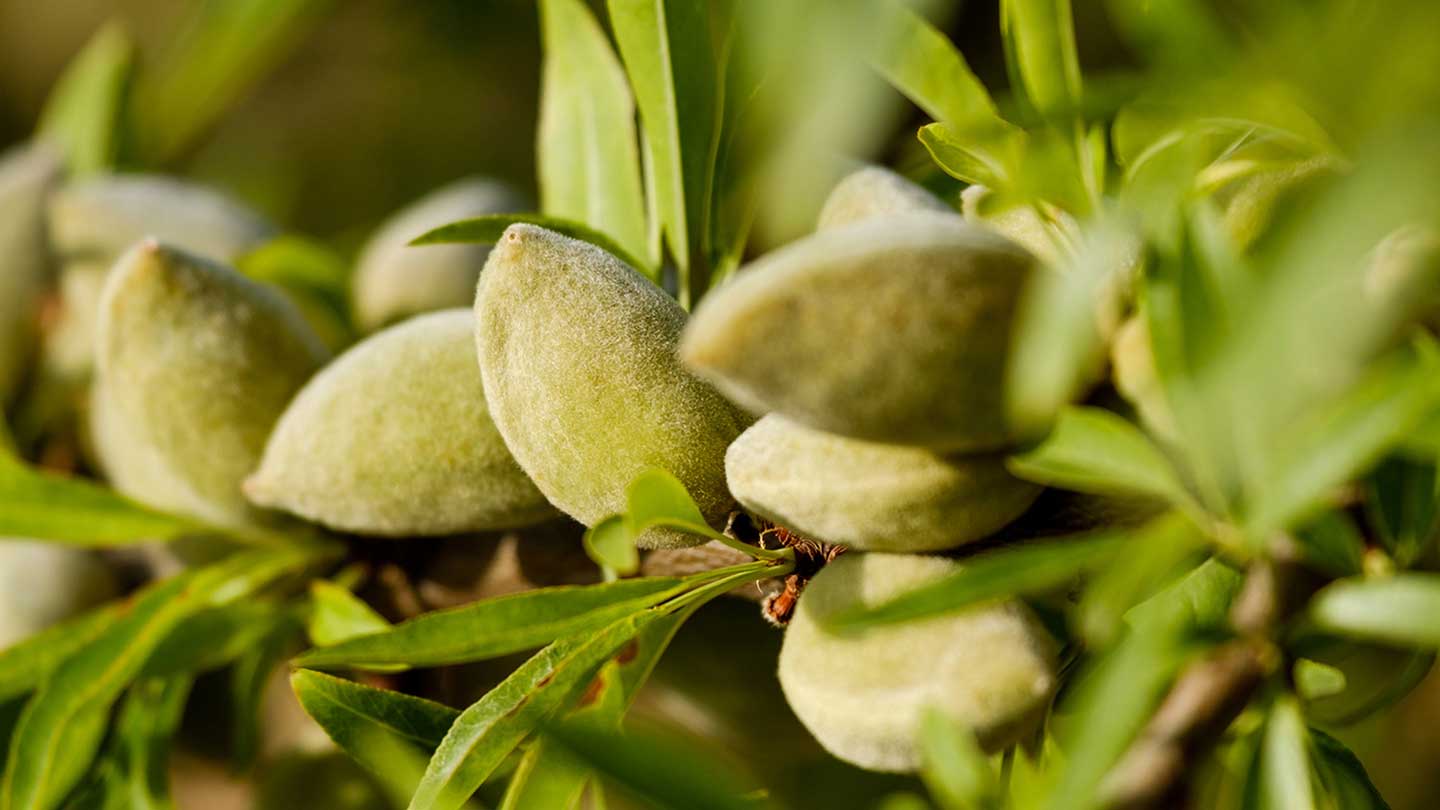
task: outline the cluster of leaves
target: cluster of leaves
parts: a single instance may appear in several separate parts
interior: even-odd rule
[[[797,171],[806,148],[865,144],[865,76],[879,75],[935,119],[918,138],[941,170],[991,191],[990,206],[1031,210],[1054,239],[1054,266],[1026,296],[1009,386],[1013,415],[1035,444],[1012,461],[1017,474],[1069,491],[1141,497],[1156,506],[1142,526],[1007,545],[972,557],[959,573],[886,604],[834,618],[837,632],[914,621],[1013,596],[1062,607],[1068,682],[1035,746],[987,759],[967,732],[935,715],[924,724],[928,800],[903,794],[890,807],[1094,808],[1174,681],[1236,640],[1258,645],[1267,669],[1193,769],[1206,807],[1384,807],[1353,755],[1317,725],[1313,707],[1348,688],[1346,672],[1317,653],[1333,642],[1363,644],[1401,657],[1376,695],[1343,718],[1369,716],[1413,687],[1440,644],[1440,574],[1435,574],[1440,360],[1414,295],[1392,296],[1365,310],[1367,256],[1384,237],[1406,227],[1437,225],[1440,163],[1431,155],[1439,57],[1416,32],[1435,31],[1440,11],[1396,0],[1379,13],[1339,0],[1320,11],[1286,0],[1221,19],[1198,0],[1110,0],[1112,23],[1145,63],[1144,69],[1082,81],[1068,0],[1001,0],[1011,95],[997,104],[950,42],[919,13],[896,3],[610,1],[614,43],[580,0],[541,0],[546,56],[539,148],[542,215],[523,217],[607,247],[691,303],[738,266],[753,224],[769,223],[779,235],[829,173]],[[737,545],[755,561],[684,578],[628,578],[593,586],[542,589],[432,613],[392,627],[352,593],[337,544],[317,533],[227,532],[142,507],[96,484],[36,471],[9,454],[0,459],[0,533],[100,548],[199,535],[225,536],[237,550],[0,652],[0,738],[8,742],[0,808],[168,806],[161,764],[197,673],[228,667],[235,701],[250,724],[265,676],[308,637],[291,683],[308,713],[403,806],[464,808],[482,784],[508,776],[502,807],[568,807],[606,785],[666,808],[740,808],[774,803],[742,792],[682,746],[636,733],[617,736],[625,711],[678,627],[704,602],[740,585],[789,572],[790,555]],[[43,125],[79,172],[111,165],[142,138],[117,122],[146,120],[145,160],[159,162],[215,116],[210,102],[239,87],[289,39],[315,3],[262,1],[215,5],[236,18],[178,48],[212,69],[129,86],[131,48],[115,30],[100,35],[61,84]],[[635,535],[659,525],[721,541],[672,477],[654,470],[632,484],[626,510],[588,532],[585,547],[612,576],[636,570]],[[1145,324],[1169,421],[1161,426],[1110,403],[1080,405],[1101,368],[1114,321],[1128,310]],[[505,680],[464,711],[330,675],[479,661],[539,649]],[[1230,184],[1319,162],[1338,171],[1303,207],[1277,211],[1262,243],[1241,246],[1222,225],[1216,194]],[[1319,584],[1258,629],[1230,620],[1237,593],[1295,553]],[[491,242],[517,214],[458,222],[422,240]],[[234,750],[253,753],[256,729],[240,723]]]

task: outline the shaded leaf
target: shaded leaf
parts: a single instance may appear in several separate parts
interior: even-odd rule
[[[1112,643],[1123,627],[1123,619],[1127,613],[1160,588],[1174,581],[1178,571],[1187,571],[1179,582],[1184,582],[1196,566],[1193,560],[1204,545],[1205,539],[1189,521],[1180,515],[1171,513],[1134,530],[1116,556],[1126,564],[1101,567],[1086,589],[1074,618],[1082,634],[1093,646],[1102,647]],[[1172,598],[1184,600],[1189,592],[1175,593]]]
[[[1371,781],[1362,763],[1343,743],[1328,734],[1312,728],[1310,732],[1313,743],[1314,765],[1322,784],[1326,787],[1327,799],[1336,810],[1389,810],[1389,806]]]
[[[642,189],[633,98],[621,66],[603,30],[584,3],[574,0],[542,0],[540,6],[544,55],[536,152],[543,214],[585,224],[595,231],[610,234],[629,254],[648,257],[644,193]],[[647,263],[632,265],[658,281],[659,257],[652,255]]]
[[[691,741],[665,735],[633,731],[623,734],[579,727],[568,724],[554,724],[546,729],[546,740],[561,746],[602,775],[607,782],[651,807],[666,810],[749,810],[775,805],[762,799],[753,800],[746,797],[747,789],[742,780],[722,767],[715,754],[698,749]]]
[[[156,585],[134,599],[106,631],[65,660],[28,702],[15,732],[0,794],[0,806],[8,810],[39,810],[58,806],[90,766],[104,735],[112,705],[150,661],[153,652],[188,616],[241,599],[281,576],[313,563],[314,557],[300,550],[247,552],[204,569],[193,570]]]
[[[416,237],[410,244],[415,246],[448,243],[468,243],[491,244],[499,240],[510,225],[518,223],[533,224],[575,239],[586,242],[605,250],[637,270],[654,278],[658,277],[658,268],[651,263],[642,262],[608,236],[576,221],[532,214],[494,214],[462,220],[434,229]]]
[[[438,703],[396,692],[374,688],[303,668],[291,675],[291,687],[306,712],[343,751],[382,779],[393,792],[409,797],[424,772],[424,762],[439,745],[460,713]]]

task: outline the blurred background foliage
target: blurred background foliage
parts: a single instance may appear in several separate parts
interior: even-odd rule
[[[407,202],[455,178],[478,173],[497,177],[534,194],[536,117],[540,74],[540,34],[535,3],[525,0],[326,0],[275,69],[259,76],[202,136],[150,166],[226,188],[287,227],[352,251],[381,219]],[[120,20],[134,39],[143,65],[162,59],[200,6],[222,7],[224,0],[68,0],[58,3],[0,0],[0,149],[30,137],[50,89],[67,63],[105,22]],[[1436,79],[1427,64],[1395,62],[1427,53],[1412,41],[1380,52],[1329,48],[1321,58],[1257,66],[1305,87],[1332,86],[1338,106],[1325,99],[1302,99],[1324,130],[1350,149],[1357,120],[1379,131],[1388,117],[1435,103]],[[1440,678],[1434,676],[1395,707],[1342,734],[1396,809],[1432,807],[1440,784]],[[960,188],[935,167],[914,134],[929,118],[888,90],[888,102],[869,110],[878,117],[853,158],[892,164],[943,192]],[[987,87],[1003,100],[1008,83],[995,2],[958,3],[943,26]],[[1111,77],[1117,94],[1124,95],[1125,77],[1143,60],[1112,27],[1106,3],[1079,0],[1074,7],[1081,64],[1089,76]],[[1278,43],[1273,53],[1291,53],[1312,35],[1323,49],[1325,28],[1294,16],[1295,3],[1277,3],[1291,15],[1281,27],[1269,25],[1266,2],[1213,1],[1240,40],[1280,29],[1298,41]],[[776,713],[786,711],[774,697],[773,651],[768,648],[735,673],[748,699],[761,694]],[[666,664],[708,672],[698,651],[681,646]],[[1380,74],[1394,79],[1385,93],[1361,94],[1353,84]],[[1437,36],[1433,27],[1389,27],[1421,40]],[[1206,54],[1176,54],[1173,61],[1193,68]],[[796,774],[795,784],[814,786],[815,774]],[[1103,78],[1092,84],[1102,102],[1108,86]],[[718,606],[711,619],[732,613],[734,606]],[[764,228],[751,251],[767,247]]]

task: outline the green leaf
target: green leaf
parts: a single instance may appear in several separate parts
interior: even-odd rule
[[[170,751],[173,739],[178,731],[193,682],[192,677],[180,676],[175,678],[143,680],[132,687],[120,710],[116,724],[114,745],[117,750],[116,758],[120,767],[128,776],[127,806],[133,810],[173,810],[169,782]]]
[[[1186,571],[1181,583],[1197,568],[1193,560],[1204,545],[1205,539],[1188,519],[1171,512],[1138,528],[1131,534],[1117,555],[1126,564],[1101,567],[1086,589],[1075,615],[1075,621],[1086,640],[1095,647],[1109,646],[1123,628],[1126,614],[1161,587],[1176,580],[1178,571]]]
[[[693,259],[707,248],[714,166],[720,123],[719,81],[711,29],[709,3],[699,0],[608,0],[611,23],[639,110],[648,154],[647,166],[653,169],[657,209],[662,229],[680,274],[680,302],[687,307],[705,290],[706,279],[690,276],[703,268],[693,267]]]
[[[295,611],[286,611],[282,616],[256,644],[239,657],[228,672],[227,692],[232,710],[232,759],[236,767],[243,770],[252,766],[260,750],[265,695],[275,670],[302,642],[304,627]]]
[[[316,241],[296,235],[283,235],[268,241],[238,258],[235,267],[246,276],[278,288],[298,306],[308,322],[315,328],[327,345],[334,347],[344,347],[354,339],[355,331],[350,319],[350,271],[346,260],[332,249]]]
[[[1440,356],[1424,348],[1418,352],[1407,352],[1376,364],[1374,370],[1343,394],[1326,403],[1295,424],[1278,440],[1271,456],[1270,474],[1256,493],[1247,522],[1254,534],[1262,536],[1312,512],[1334,489],[1383,456],[1440,406]]]
[[[671,578],[642,578],[590,586],[565,586],[541,589],[494,598],[456,608],[424,614],[384,632],[352,639],[333,646],[309,651],[295,660],[297,666],[316,668],[351,667],[365,669],[380,665],[432,666],[476,661],[535,648],[567,636],[596,630],[635,610],[657,604],[683,587],[683,580]]]
[[[629,522],[624,515],[613,515],[602,520],[586,530],[583,537],[583,545],[590,558],[599,565],[622,575],[634,574],[639,568],[639,555],[636,543],[637,534],[631,529]]]
[[[633,99],[621,66],[603,30],[583,2],[576,0],[542,0],[540,6],[544,54],[537,148],[536,152],[543,214],[582,223],[594,230],[612,235],[628,254],[648,256],[645,200],[642,188]],[[658,280],[659,256],[651,256],[648,262],[632,266]]]
[[[919,139],[937,165],[948,174],[967,183],[982,185],[992,188],[1003,188],[1010,185],[1005,160],[991,153],[995,150],[987,142],[968,137],[965,133],[946,123],[937,123],[923,126],[918,133]]]
[[[590,244],[605,250],[653,279],[658,278],[658,267],[652,263],[642,262],[609,237],[577,221],[533,214],[494,214],[463,220],[434,229],[412,240],[410,244],[415,246],[448,243],[468,243],[491,244],[497,242],[510,225],[518,223],[533,224]]]
[[[1054,267],[1043,267],[1033,272],[1021,301],[1006,386],[1007,408],[1012,423],[1022,436],[1038,436],[1048,430],[1062,408],[1083,396],[1103,374],[1106,347],[1100,318],[1113,317],[1118,288],[1137,261],[1138,242],[1135,236],[1115,222],[1093,222],[1076,237],[1078,242],[1073,251],[1064,251]]]
[[[162,540],[188,533],[211,531],[208,527],[191,520],[159,512],[140,505],[102,486],[76,478],[33,469],[11,456],[0,454],[0,536],[28,537],[87,547],[107,547]]]
[[[310,585],[312,607],[307,623],[307,631],[313,643],[319,646],[332,646],[356,637],[386,632],[393,626],[372,608],[345,588],[325,580],[317,580]]]
[[[508,786],[499,810],[564,810],[577,807],[591,774],[589,769],[566,751],[541,738],[531,743]],[[567,721],[590,728],[618,731],[628,702],[617,661],[612,659],[600,671],[587,689],[577,708],[570,713]]]
[[[1069,119],[1078,115],[1081,104],[1082,83],[1074,34],[1070,0],[1001,0],[1001,23],[1009,57],[1015,64],[1026,97],[1040,114],[1051,119]]]
[[[1385,459],[1368,477],[1366,484],[1369,495],[1364,501],[1370,525],[1399,567],[1406,568],[1422,557],[1436,535],[1437,508],[1440,504],[1435,463],[1419,462],[1401,457]]]
[[[148,63],[134,90],[135,118],[144,124],[135,131],[140,164],[157,165],[170,162],[191,146],[262,77],[280,64],[322,19],[332,0],[230,0],[222,3],[198,3],[182,32],[156,60]]]
[[[641,608],[596,632],[563,638],[536,654],[501,683],[460,715],[433,756],[410,804],[411,810],[450,810],[461,807],[509,753],[550,716],[575,700],[597,670],[648,624],[663,614]]]
[[[1225,633],[1229,628],[1229,612],[1243,582],[1243,577],[1238,571],[1215,558],[1211,558],[1174,583],[1127,611],[1124,618],[1131,626],[1152,632],[1191,633]]]
[[[1312,728],[1310,732],[1314,747],[1314,766],[1330,800],[1337,810],[1389,810],[1389,806],[1369,778],[1362,763],[1343,743],[1328,734]]]
[[[1076,678],[1059,710],[1066,713],[1064,725],[1055,731],[1069,759],[1050,795],[1049,810],[1077,810],[1092,807],[1098,786],[1145,724],[1190,651],[1168,627],[1138,627]]]
[[[1309,617],[1320,628],[1353,638],[1396,644],[1409,647],[1440,648],[1440,623],[1434,619],[1440,615],[1440,574],[1402,573],[1387,578],[1367,580],[1340,580],[1324,588],[1312,598],[1309,607]]]
[[[1305,700],[1314,700],[1339,694],[1346,690],[1347,680],[1344,671],[1336,667],[1304,658],[1298,658],[1292,669],[1292,677],[1297,694]]]
[[[459,715],[457,711],[437,703],[396,692],[374,688],[302,668],[291,675],[291,686],[304,710],[343,751],[384,781],[389,791],[408,798],[418,784],[424,771],[424,762],[438,747]]]
[[[99,29],[61,75],[45,104],[37,131],[38,139],[58,147],[73,178],[113,168],[121,146],[124,106],[135,55],[135,46],[123,25],[112,21]]]
[[[204,569],[193,570],[152,587],[133,600],[110,628],[64,661],[28,702],[15,732],[0,792],[0,808],[7,810],[39,810],[56,807],[83,776],[92,761],[104,735],[112,705],[150,661],[152,654],[185,619],[199,612],[242,599],[275,579],[314,562],[315,557],[298,550],[246,552]]]
[[[743,781],[723,768],[716,754],[699,749],[692,741],[671,735],[633,731],[623,734],[579,727],[568,724],[555,724],[546,729],[546,740],[562,747],[601,774],[608,784],[616,786],[648,807],[664,810],[751,810],[774,806],[771,802],[747,800]]]
[[[0,704],[36,688],[69,656],[86,646],[107,629],[123,613],[123,603],[113,603],[89,611],[48,628],[12,646],[0,650]]]
[[[1090,406],[1072,406],[1062,410],[1050,435],[1036,448],[1008,459],[1007,466],[1018,476],[1046,485],[1095,494],[1139,494],[1162,498],[1181,508],[1191,508],[1193,503],[1167,458],[1137,427],[1114,413]]]
[[[1362,571],[1365,539],[1349,514],[1339,510],[1328,510],[1300,527],[1294,535],[1300,546],[1306,562],[1327,575],[1337,578],[1359,575]]]
[[[1260,753],[1259,790],[1260,807],[1264,810],[1312,810],[1316,807],[1310,774],[1309,749],[1309,734],[1298,702],[1293,696],[1285,695],[1276,700],[1268,716]]]
[[[715,539],[725,539],[723,535],[710,527],[682,482],[667,471],[651,467],[631,481],[627,488],[627,520],[632,531],[637,535],[650,528],[660,526],[676,529]]]
[[[998,781],[990,763],[979,746],[971,730],[960,726],[939,710],[926,710],[922,718],[920,740],[924,765],[921,774],[930,793],[946,810],[997,808],[1001,806]]]
[[[284,609],[272,600],[245,600],[199,611],[183,620],[156,649],[143,673],[149,677],[171,676],[189,672],[203,672],[229,664],[251,650],[289,618]]]
[[[834,632],[853,632],[880,625],[917,620],[959,611],[988,600],[1041,593],[1065,585],[1084,573],[1110,564],[1116,551],[1121,548],[1129,534],[1107,532],[1017,544],[968,558],[963,568],[941,579],[876,606],[839,612],[828,620],[828,625]]]
[[[970,68],[961,53],[942,32],[913,10],[897,2],[887,3],[886,32],[869,57],[872,65],[885,79],[935,120],[965,128],[980,127],[1003,129],[1009,126],[1000,116],[987,90]]]

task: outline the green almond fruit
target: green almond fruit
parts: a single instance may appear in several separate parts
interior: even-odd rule
[[[871,441],[928,446],[939,450],[977,452],[1002,448],[1012,439],[1004,417],[1003,382],[1016,303],[1034,262],[1031,255],[1011,242],[948,213],[913,212],[886,215],[809,236],[755,261],[730,282],[707,297],[689,323],[680,347],[683,361],[739,404],[756,413],[776,412],[812,428]]]
[[[46,243],[44,220],[44,199],[59,175],[60,165],[56,156],[42,147],[24,147],[8,151],[0,160],[0,405],[8,401],[23,377],[34,353],[39,305],[50,272],[50,258]]]
[[[1156,435],[1173,438],[1176,434],[1175,423],[1159,378],[1151,343],[1148,322],[1143,316],[1136,314],[1124,321],[1116,332],[1111,344],[1112,379],[1116,390],[1135,408],[1143,423]]]
[[[119,585],[113,573],[98,557],[84,550],[36,540],[0,537],[0,649],[8,647],[84,610],[108,600],[118,594]]]
[[[726,456],[727,479],[733,496],[748,510],[806,536],[862,550],[894,552],[921,552],[948,549],[988,536],[1018,517],[1037,497],[1042,488],[1008,474],[1001,454],[942,457],[922,448],[872,443],[812,430],[773,414],[762,418],[731,445]]]
[[[995,194],[985,186],[971,185],[961,193],[962,211],[967,221],[994,231],[1024,247],[1047,264],[1055,264],[1060,256],[1057,241],[1078,230],[1079,225],[1069,214],[1051,206],[1041,203],[1050,219],[1042,217],[1037,207],[1020,205],[993,210]]]
[[[628,484],[651,466],[665,469],[682,481],[708,521],[718,529],[733,506],[724,475],[724,451],[749,421],[712,388],[683,369],[675,351],[687,315],[670,296],[626,264],[598,247],[531,225],[511,225],[492,252],[481,278],[476,301],[476,340],[485,394],[495,423],[515,459],[553,505],[588,526],[624,509]],[[646,548],[696,545],[703,539],[669,530],[651,529],[638,540]]]
[[[77,381],[86,379],[92,370],[95,350],[95,331],[99,303],[110,264],[98,261],[73,261],[63,267],[59,274],[58,298],[59,306],[53,321],[44,331],[43,364],[48,372],[59,379]]]
[[[930,211],[940,213],[954,213],[953,209],[942,200],[923,187],[892,171],[878,166],[867,166],[848,175],[838,183],[824,203],[819,218],[817,230],[823,231],[881,215],[917,211]]]
[[[100,176],[60,188],[51,197],[49,207],[50,236],[57,253],[65,259],[83,258],[111,261],[142,238],[149,237],[213,260],[230,263],[275,235],[275,228],[250,208],[213,189],[161,175],[121,174]]]
[[[1018,599],[988,604],[957,614],[839,635],[826,630],[822,623],[839,612],[876,605],[959,570],[961,564],[943,558],[875,553],[848,553],[822,569],[801,594],[794,617],[787,628],[779,660],[779,678],[791,710],[831,754],[860,767],[876,771],[911,772],[922,764],[918,738],[922,714],[932,707],[973,732],[983,749],[993,752],[1021,739],[1039,723],[1057,684],[1055,643],[1028,608]]]
[[[299,393],[274,428],[257,472],[245,482],[245,492],[256,505],[284,510],[330,527],[355,533],[388,536],[438,535],[521,527],[556,517],[557,513],[512,458],[489,415],[475,354],[473,313],[468,308],[421,315],[385,330],[356,345],[315,376]]]
[[[471,244],[408,245],[412,240],[437,227],[472,217],[526,210],[528,203],[517,193],[498,181],[477,178],[459,181],[421,198],[387,220],[362,250],[352,282],[353,306],[357,326],[368,332],[419,313],[472,304],[478,278],[492,246]]]
[[[256,467],[270,431],[294,394],[326,359],[326,349],[286,298],[226,267],[147,239],[129,251],[111,271],[102,295],[96,341],[98,385],[94,403],[95,440],[104,468],[121,491],[143,502],[225,525],[245,525],[257,518],[241,491],[241,482]]]

